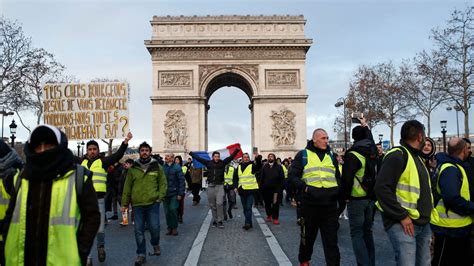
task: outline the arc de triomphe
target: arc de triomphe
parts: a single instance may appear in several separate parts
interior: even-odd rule
[[[232,86],[239,88],[247,94],[250,101],[252,135],[251,133],[252,146],[257,148],[258,152],[265,155],[270,152],[274,152],[281,156],[294,156],[295,152],[306,145],[306,104],[307,96],[305,86],[305,57],[313,41],[305,37],[304,30],[305,20],[303,16],[170,16],[162,17],[154,16],[151,22],[152,30],[152,38],[144,43],[151,55],[153,70],[153,92],[151,97],[153,110],[152,133],[153,150],[160,153],[171,152],[178,154],[199,150],[207,150],[207,120],[208,98],[221,87]]]

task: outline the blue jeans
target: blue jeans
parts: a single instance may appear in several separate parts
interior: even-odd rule
[[[372,231],[374,212],[374,202],[368,199],[362,199],[360,200],[350,200],[347,205],[347,210],[349,221],[352,244],[357,263],[358,265],[371,266],[375,265],[375,251]]]
[[[135,235],[137,247],[136,253],[142,256],[146,256],[146,246],[144,230],[145,232],[145,221],[150,232],[151,238],[150,242],[152,246],[156,246],[159,244],[160,236],[160,203],[156,202],[152,204],[144,206],[134,206],[133,209],[134,213],[135,231]]]
[[[396,262],[398,266],[427,266],[431,264],[431,258],[429,245],[431,237],[431,229],[429,224],[422,226],[414,225],[414,238],[405,234],[402,226],[400,223],[396,223],[386,231],[394,249]]]
[[[245,218],[245,224],[253,225],[252,224],[252,208],[254,200],[254,195],[251,193],[247,193],[246,195],[242,195],[240,196],[242,205],[243,205],[243,211]]]

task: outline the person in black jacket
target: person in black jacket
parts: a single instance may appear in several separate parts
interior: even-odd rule
[[[61,252],[57,250],[49,250],[53,244],[50,240],[60,237],[64,237],[63,241],[68,242],[67,235],[49,234],[51,226],[56,226],[50,222],[50,214],[53,208],[59,208],[55,206],[51,206],[53,197],[57,197],[52,190],[54,184],[61,178],[76,178],[76,174],[69,174],[72,170],[76,170],[73,153],[67,148],[68,142],[66,135],[57,128],[47,125],[40,125],[33,130],[24,148],[26,163],[21,178],[27,181],[22,183],[18,191],[19,196],[24,185],[28,185],[27,203],[13,197],[7,213],[8,218],[14,217],[14,213],[22,204],[26,204],[26,224],[23,224],[20,218],[20,226],[24,226],[25,242],[24,247],[18,247],[24,249],[24,258],[14,258],[24,260],[24,265],[47,265],[47,259],[55,259],[49,257],[48,253]],[[88,177],[84,176],[84,182],[79,196],[70,192],[73,196],[70,200],[77,200],[80,214],[80,218],[76,234],[77,250],[70,249],[69,254],[57,254],[58,258],[75,257],[77,251],[83,265],[85,264],[100,223],[100,216],[96,194],[93,185],[91,175]],[[7,236],[7,249],[10,242],[18,242],[10,229]],[[14,256],[20,252],[11,249],[7,256]],[[8,219],[13,223],[15,219]],[[67,204],[75,204],[71,202]]]
[[[208,172],[208,191],[207,189],[209,206],[212,210],[213,222],[213,227],[218,227],[222,229],[224,228],[223,222],[224,216],[223,210],[224,190],[224,173],[226,165],[229,164],[240,151],[240,149],[236,149],[231,155],[223,160],[220,159],[220,153],[215,150],[212,154],[212,160],[207,160],[200,157],[192,152],[188,154],[198,161],[206,167]]]
[[[256,174],[261,167],[261,162],[262,156],[258,154],[255,158],[255,161],[251,161],[248,153],[244,153],[241,162],[234,173],[233,183],[236,188],[234,190],[239,194],[243,208],[243,212],[245,217],[245,223],[242,229],[248,230],[253,227],[252,222],[252,207],[255,193],[259,191],[258,180]],[[245,170],[251,166],[251,170],[248,176],[245,174]],[[249,176],[252,181],[249,180],[251,182],[246,181],[245,184],[241,179],[245,177],[248,180]]]
[[[352,244],[357,263],[359,265],[364,265],[371,266],[375,265],[375,249],[372,231],[375,203],[373,196],[367,193],[367,188],[362,187],[362,183],[365,178],[374,178],[376,173],[376,163],[369,163],[370,160],[376,161],[376,150],[371,131],[363,119],[360,126],[356,126],[352,131],[352,137],[354,140],[354,144],[345,154],[341,186],[342,196],[347,202],[347,210],[349,221]]]
[[[260,172],[260,187],[263,194],[264,201],[267,218],[266,217],[267,222],[273,222],[273,224],[278,225],[279,223],[279,209],[281,201],[281,197],[280,196],[282,192],[284,187],[285,181],[283,166],[275,162],[275,154],[269,153],[267,157],[267,163],[264,164]]]
[[[338,245],[337,231],[339,226],[338,217],[345,207],[345,203],[341,196],[339,187],[340,179],[340,174],[337,161],[329,146],[328,134],[324,129],[318,128],[313,133],[312,140],[309,141],[305,149],[298,152],[293,160],[289,170],[288,177],[297,190],[301,191],[302,216],[301,221],[301,238],[298,258],[302,265],[309,265],[318,231],[321,230],[322,239],[325,257],[327,265],[339,265],[340,261],[340,255]],[[325,179],[320,178],[324,173]]]

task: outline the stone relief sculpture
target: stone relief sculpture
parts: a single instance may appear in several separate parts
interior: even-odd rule
[[[191,87],[192,74],[191,70],[186,72],[159,72],[159,84],[161,88],[168,87],[172,88],[181,87]]]
[[[164,122],[165,148],[174,148],[183,147],[186,145],[187,135],[187,128],[185,116],[184,112],[181,110],[169,110],[166,114],[166,118]]]
[[[284,108],[279,111],[272,111],[271,117],[273,121],[272,132],[271,136],[275,145],[277,146],[294,145],[296,136],[295,125],[295,120],[296,114],[293,112],[285,108]]]

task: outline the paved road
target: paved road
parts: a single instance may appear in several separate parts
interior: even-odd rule
[[[241,229],[244,222],[240,201],[238,197],[238,209],[234,211],[234,218],[225,223],[225,229],[214,228],[209,226],[209,222],[206,192],[203,191],[201,204],[191,207],[192,197],[186,197],[184,223],[179,225],[179,236],[165,236],[166,224],[163,211],[161,209],[161,243],[162,255],[158,257],[154,256],[147,256],[147,265],[184,265],[186,261],[195,262],[199,265],[268,265],[287,264],[298,265],[299,227],[296,223],[295,210],[287,203],[281,208],[280,217],[280,225],[267,224],[262,221],[264,214],[264,209],[254,209],[254,213],[262,214],[253,220],[254,228],[248,231]],[[93,249],[94,265],[132,265],[136,257],[136,246],[133,229],[133,224],[122,228],[117,221],[111,221],[106,227],[106,244],[107,258],[104,263],[98,263],[95,245]],[[374,229],[374,234],[376,249],[376,265],[390,266],[395,265],[393,252],[386,234],[383,229],[381,218],[377,214]],[[340,219],[339,244],[341,255],[341,265],[356,265],[354,258],[347,220]],[[315,244],[312,260],[312,265],[324,265],[324,255],[319,235]],[[147,251],[152,251],[147,232]],[[258,221],[264,224],[259,225]],[[198,249],[201,243],[202,248]]]

